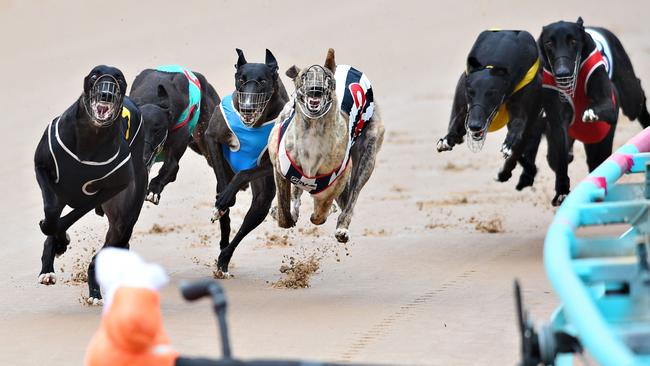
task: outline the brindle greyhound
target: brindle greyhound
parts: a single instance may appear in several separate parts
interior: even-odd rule
[[[296,95],[293,101],[288,103],[282,115],[282,123],[275,126],[269,139],[269,151],[275,172],[275,179],[278,191],[278,207],[277,218],[280,227],[287,228],[294,226],[298,218],[302,190],[310,192],[314,201],[314,210],[310,221],[317,225],[323,224],[330,212],[334,199],[343,210],[338,218],[335,236],[339,242],[347,242],[349,238],[348,229],[359,193],[373,172],[377,155],[383,141],[384,125],[374,102],[373,90],[366,75],[350,66],[336,65],[333,49],[329,49],[324,66],[314,65],[304,70],[292,65],[285,74],[294,80]]]
[[[275,186],[272,174],[272,168],[267,151],[268,135],[289,98],[283,84],[278,75],[278,64],[272,53],[267,48],[265,63],[248,63],[242,51],[237,48],[238,57],[235,76],[236,91],[222,100],[219,106],[219,110],[212,115],[206,134],[206,148],[217,178],[217,197],[214,210],[213,221],[219,220],[221,232],[220,248],[221,252],[218,259],[218,276],[229,278],[229,263],[236,248],[244,237],[262,223],[268,213],[275,194]],[[251,205],[236,236],[230,241],[230,225],[229,208],[234,206],[237,192],[246,187],[250,183],[253,197]]]
[[[74,104],[49,124],[37,147],[34,158],[36,177],[43,196],[45,218],[39,222],[41,231],[47,236],[44,245],[39,283],[47,285],[55,284],[54,257],[64,253],[70,240],[66,232],[70,226],[94,208],[100,214],[108,216],[109,226],[104,245],[128,248],[132,230],[138,218],[145,196],[148,174],[143,159],[144,139],[140,112],[133,102],[124,96],[127,84],[121,71],[116,68],[102,65],[94,68],[84,79],[83,93]],[[100,289],[94,277],[94,256],[88,268],[89,302],[96,303],[101,299]],[[74,209],[61,218],[61,213],[66,205]]]
[[[455,145],[463,142],[466,133],[471,150],[477,151],[481,149],[488,132],[495,131],[507,125],[508,131],[501,150],[506,160],[497,177],[497,181],[506,182],[510,177],[518,161],[523,170],[516,188],[520,190],[532,184],[537,171],[534,159],[529,160],[524,152],[533,150],[527,146],[532,144],[536,147],[539,143],[532,138],[536,132],[543,129],[543,123],[539,117],[543,105],[548,116],[559,116],[559,100],[550,97],[544,105],[542,101],[542,69],[540,65],[539,53],[534,39],[530,33],[523,31],[485,31],[479,35],[467,58],[466,72],[462,74],[457,85],[447,135],[438,141],[437,148],[438,152],[451,150]],[[566,138],[561,124],[557,123],[550,125],[548,134],[549,150],[565,157],[564,170],[556,169],[555,196],[552,201],[552,205],[559,205],[569,192],[569,179],[567,173],[566,148]]]
[[[146,69],[135,78],[131,90],[130,97],[140,108],[147,126],[145,140],[145,160],[149,168],[157,159],[164,162],[157,175],[149,183],[146,200],[158,205],[164,187],[175,180],[179,169],[179,162],[189,144],[196,151],[200,153],[198,146],[203,138],[202,132],[205,131],[213,112],[220,100],[215,90],[202,74],[177,65],[168,65],[153,69]]]
[[[639,80],[636,76],[630,60],[619,39],[612,33],[604,28],[584,27],[582,18],[578,18],[576,23],[560,21],[544,27],[538,40],[544,66],[544,87],[550,98],[561,100],[564,113],[560,120],[547,116],[550,125],[560,123],[568,133],[570,150],[574,141],[578,140],[584,143],[589,171],[593,170],[611,154],[615,128],[618,116],[619,103],[625,115],[631,120],[637,119],[644,128],[650,125],[650,117],[646,105],[646,97]],[[531,144],[533,149],[528,159],[533,161],[543,131],[538,131],[535,144]],[[555,169],[558,165],[554,155],[548,157],[551,167]]]

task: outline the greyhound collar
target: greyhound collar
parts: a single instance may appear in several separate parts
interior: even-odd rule
[[[281,172],[285,178],[298,187],[313,195],[320,193],[330,187],[345,171],[349,165],[350,161],[350,153],[352,144],[352,140],[348,132],[348,140],[345,155],[340,165],[328,173],[312,176],[307,176],[291,157],[285,143],[286,131],[294,120],[296,111],[293,109],[288,117],[282,121],[278,130],[278,148],[277,153]]]
[[[505,102],[502,102],[499,107],[494,116],[491,120],[488,128],[488,132],[493,132],[499,130],[505,126],[509,122],[510,118],[509,112]],[[540,66],[540,59],[538,58],[535,62],[529,69],[526,73],[522,80],[517,84],[510,95],[511,96],[519,91],[532,82],[535,78],[539,70]]]

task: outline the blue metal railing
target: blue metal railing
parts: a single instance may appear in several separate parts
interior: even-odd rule
[[[607,296],[607,287],[621,284],[629,286],[637,272],[637,262],[633,252],[635,242],[630,246],[630,239],[635,241],[646,232],[637,228],[639,220],[647,220],[648,200],[641,194],[643,183],[618,186],[618,194],[616,183],[624,174],[645,172],[646,164],[650,159],[650,127],[636,136],[623,146],[574,188],[558,210],[546,236],[544,248],[544,262],[547,275],[561,301],[561,306],[553,317],[552,325],[554,329],[571,334],[577,338],[591,357],[603,365],[650,365],[650,351],[635,349],[623,335],[622,329],[634,323],[639,315],[631,292],[622,291],[613,296]],[[612,224],[625,223],[633,226],[620,238],[600,239],[577,238],[576,233],[577,227]],[[635,334],[647,334],[650,338],[650,308],[645,308],[646,319],[635,325]],[[626,279],[611,280],[607,275],[615,272]],[[556,364],[563,364],[567,361],[565,356],[556,358]],[[628,189],[636,193],[634,197],[619,192]]]

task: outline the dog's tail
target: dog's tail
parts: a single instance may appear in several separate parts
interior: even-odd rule
[[[618,101],[624,114],[631,120],[637,119],[644,128],[650,126],[650,115],[647,109],[646,102],[646,97],[640,81],[635,74],[632,63],[621,42],[613,33],[606,29],[602,28],[594,28],[606,38],[612,50],[613,64],[613,70],[612,81],[616,89],[618,96]]]

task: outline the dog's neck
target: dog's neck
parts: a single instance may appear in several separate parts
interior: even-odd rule
[[[68,148],[74,147],[76,155],[82,160],[99,161],[103,160],[115,154],[120,145],[121,129],[119,122],[119,118],[111,125],[107,127],[99,127],[94,124],[91,116],[89,116],[84,105],[85,101],[82,95],[76,103],[76,108],[74,128],[74,144]]]
[[[341,115],[336,98],[332,98],[332,106],[329,111],[319,118],[310,118],[304,115],[299,107],[295,108],[296,116],[292,124],[291,139],[293,143],[292,156],[296,159],[302,170],[308,176],[314,176],[332,170],[342,162],[348,142],[348,129],[347,122]]]

